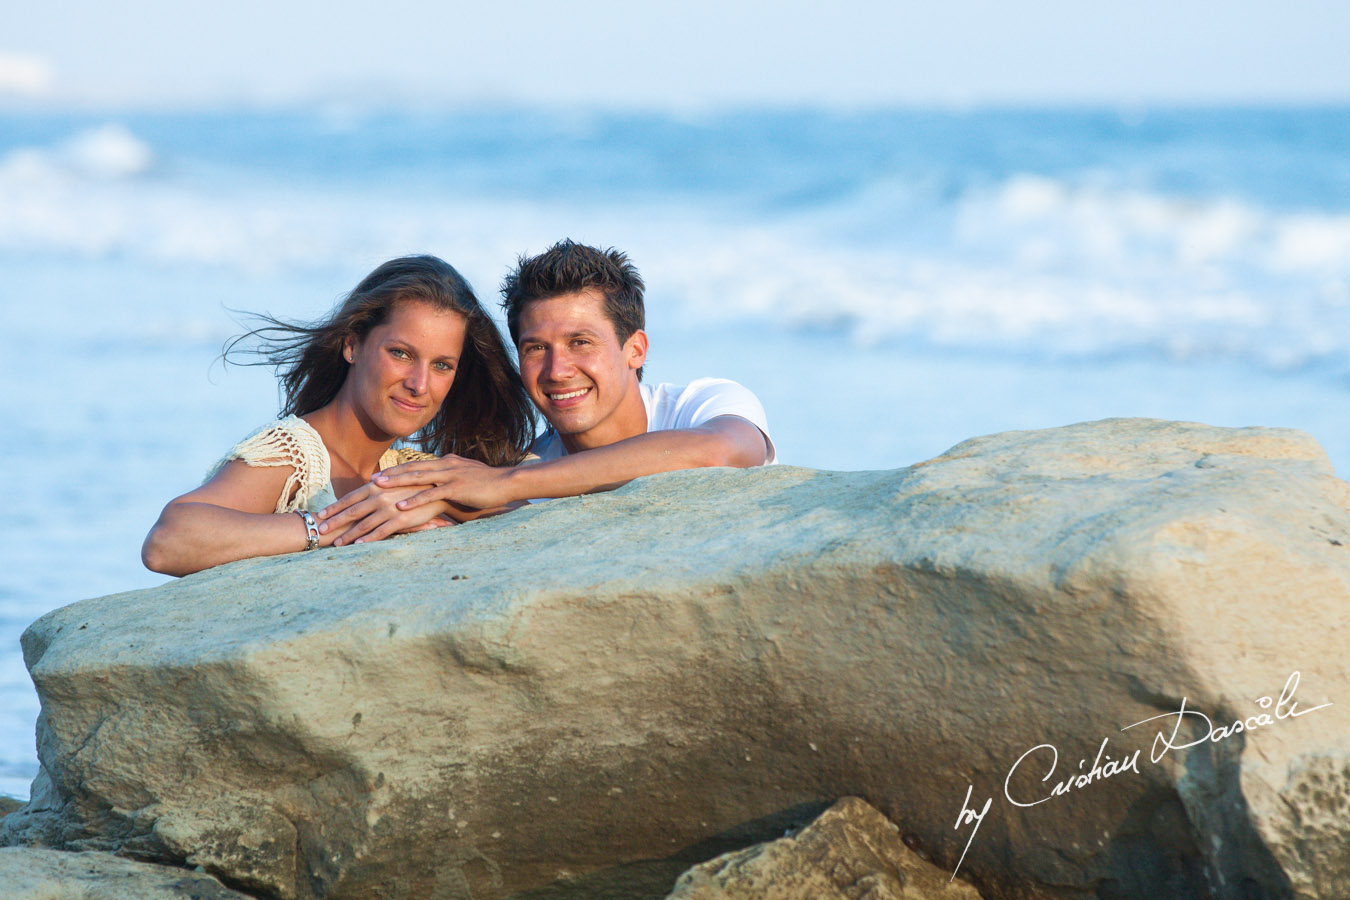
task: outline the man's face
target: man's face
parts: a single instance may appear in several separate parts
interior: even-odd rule
[[[604,311],[604,297],[596,288],[530,303],[521,312],[519,320],[519,354],[522,379],[533,401],[561,436],[569,450],[590,449],[646,432],[646,418],[635,371],[645,362],[647,343],[645,332],[638,331],[621,343]]]

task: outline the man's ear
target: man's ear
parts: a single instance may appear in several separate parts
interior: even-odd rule
[[[644,331],[640,329],[633,333],[625,343],[626,363],[631,370],[636,370],[642,367],[645,363],[648,350],[648,338]]]

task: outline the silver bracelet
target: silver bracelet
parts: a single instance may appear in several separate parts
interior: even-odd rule
[[[307,537],[307,541],[304,551],[311,551],[319,547],[320,539],[320,535],[317,522],[311,513],[306,510],[296,510],[295,513],[303,519],[305,525]]]

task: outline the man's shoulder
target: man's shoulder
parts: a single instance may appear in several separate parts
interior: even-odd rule
[[[684,384],[664,383],[653,385],[644,383],[641,387],[649,399],[671,398],[678,399],[689,396],[726,391],[744,391],[749,393],[748,389],[733,380],[720,377],[700,377]]]
[[[643,385],[643,396],[650,411],[653,406],[696,403],[705,399],[756,397],[751,390],[729,378],[696,378],[685,385],[674,385],[674,383],[661,383],[661,385]]]
[[[735,381],[717,377],[706,377],[693,380],[684,385],[662,384],[653,387],[647,395],[650,431],[696,427],[718,417],[733,416],[746,420],[757,427],[764,436],[768,450],[768,462],[776,461],[776,456],[762,404],[752,391]]]
[[[686,384],[660,384],[644,390],[649,412],[649,428],[653,430],[693,427],[721,415],[739,415],[761,425],[764,417],[762,407],[757,398],[749,389],[730,379],[715,377],[705,377],[692,380]]]
[[[568,454],[557,431],[550,425],[542,434],[535,438],[521,464],[528,465],[559,458]]]

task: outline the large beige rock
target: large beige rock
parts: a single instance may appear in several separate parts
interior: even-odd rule
[[[896,826],[860,798],[850,797],[842,799],[799,833],[720,856],[682,874],[666,900],[981,900],[975,889],[940,870],[904,845]]]
[[[200,873],[128,860],[108,853],[92,852],[72,853],[50,850],[0,847],[0,896],[7,900],[253,900],[247,895],[229,890],[214,878]]]
[[[1126,420],[974,439],[925,464],[890,472],[834,473],[788,468],[677,473],[642,480],[612,494],[555,501],[492,520],[373,545],[232,564],[159,588],[82,602],[42,617],[24,636],[25,655],[43,702],[37,733],[42,766],[29,807],[0,821],[8,841],[96,849],[198,864],[235,886],[283,898],[661,897],[689,865],[781,834],[846,794],[866,798],[939,866],[973,880],[985,897],[1350,897],[1350,679],[1343,637],[1350,593],[1350,487],[1334,477],[1319,446],[1303,433]],[[1187,743],[1202,711],[1218,723],[1251,720],[1252,730],[1148,759],[1155,734],[1171,732],[1184,699],[1188,712],[1174,744]],[[1136,768],[1049,795],[1068,776],[1089,772],[1103,740],[1106,769],[1139,750]],[[1299,717],[1275,702],[1294,671]],[[979,822],[957,823],[968,792]]]

